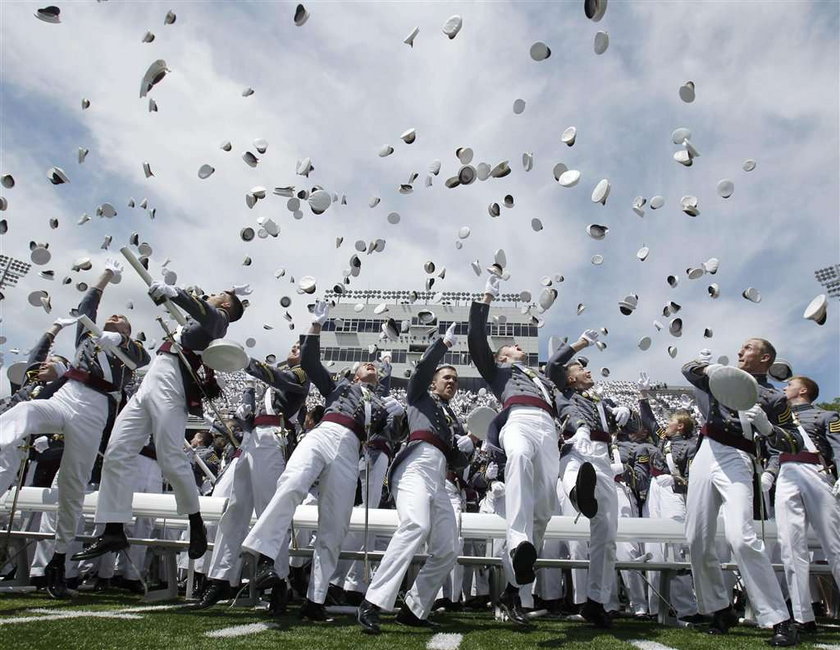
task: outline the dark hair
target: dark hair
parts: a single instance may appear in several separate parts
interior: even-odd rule
[[[805,387],[809,401],[813,402],[815,400],[819,397],[819,386],[815,381],[805,376],[794,376],[787,381],[790,382],[797,380]]]
[[[776,350],[774,346],[767,340],[762,338],[754,338],[753,340],[760,342],[763,353],[768,354],[770,358],[768,363],[772,364],[776,358]]]
[[[222,293],[227,294],[230,299],[230,307],[226,310],[229,317],[229,322],[234,322],[240,319],[244,312],[244,307],[238,296],[231,290],[227,290]]]
[[[196,433],[201,436],[202,444],[205,446],[209,446],[213,444],[214,439],[214,435],[208,430],[203,430]]]
[[[446,369],[450,369],[454,371],[457,379],[457,369],[454,365],[444,364],[437,367],[433,375],[433,381],[437,376],[440,372]]]
[[[314,424],[319,424],[324,415],[325,411],[325,407],[322,405],[316,405],[311,409],[307,412],[307,416],[309,416]]]

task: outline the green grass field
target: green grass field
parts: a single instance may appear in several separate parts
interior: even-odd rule
[[[0,648],[13,650],[74,648],[97,649],[166,648],[181,650],[196,648],[275,648],[307,650],[362,648],[373,650],[425,650],[433,634],[400,627],[384,618],[383,633],[376,638],[363,635],[350,615],[341,615],[330,625],[298,622],[296,606],[280,619],[272,619],[263,611],[219,605],[212,609],[193,613],[169,606],[142,603],[139,599],[120,595],[80,595],[68,601],[55,601],[42,594],[0,594]],[[433,619],[442,624],[435,632],[464,635],[459,647],[464,650],[538,648],[633,649],[632,640],[643,640],[682,650],[715,648],[719,650],[766,648],[767,631],[741,626],[725,637],[710,637],[695,630],[663,628],[656,624],[620,619],[609,632],[593,629],[582,623],[542,618],[537,620],[531,631],[522,632],[505,623],[494,622],[489,613],[438,613]],[[803,641],[799,647],[807,648],[833,646],[840,650],[840,628],[821,627],[820,633]],[[278,626],[237,637],[211,638],[205,634],[227,628],[255,623],[274,624]]]

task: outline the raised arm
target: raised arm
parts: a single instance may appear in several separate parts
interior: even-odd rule
[[[229,323],[227,314],[222,310],[211,305],[204,300],[188,293],[182,289],[178,288],[176,297],[170,298],[172,302],[183,309],[199,323],[208,334],[214,338],[219,338],[225,335]]]
[[[326,397],[331,394],[336,387],[331,375],[321,362],[320,357],[320,335],[311,333],[306,335],[301,336],[301,366],[311,381],[323,396]]]
[[[489,311],[489,302],[473,302],[470,309],[468,329],[468,348],[472,361],[480,374],[488,383],[492,383],[496,376],[498,369],[494,354],[487,341],[487,322]]]
[[[446,351],[447,347],[442,338],[439,338],[428,346],[423,356],[418,363],[408,383],[406,399],[408,404],[414,404],[426,395],[437,367],[440,362],[443,358]]]
[[[575,354],[594,342],[598,337],[598,332],[592,329],[583,331],[578,340],[571,344],[563,343],[555,352],[549,360],[546,366],[546,376],[561,390],[565,389],[566,383],[566,378],[565,365],[573,358]]]

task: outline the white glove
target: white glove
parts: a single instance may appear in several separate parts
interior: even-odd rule
[[[236,409],[235,414],[238,419],[243,420],[250,416],[253,410],[251,404],[245,403],[241,403]]]
[[[78,320],[77,318],[68,317],[66,318],[59,318],[54,321],[52,325],[57,325],[62,328],[68,326],[76,324]]]
[[[458,436],[456,441],[458,449],[462,452],[468,455],[472,454],[475,448],[474,444],[468,435]]]
[[[49,445],[49,438],[43,435],[36,438],[33,443],[33,447],[37,453],[42,453],[48,449]]]
[[[760,405],[756,404],[748,410],[744,412],[746,418],[757,432],[765,437],[770,435],[773,429],[772,425],[768,419],[766,414]]]
[[[667,488],[673,488],[674,484],[674,477],[669,474],[663,474],[655,477],[656,482],[662,487]]]
[[[498,476],[499,472],[499,468],[497,463],[493,462],[489,462],[485,470],[485,476],[486,480],[491,481],[495,480]]]
[[[119,332],[103,331],[100,335],[91,337],[94,344],[104,348],[114,348],[119,346],[122,342],[122,336]]]
[[[609,466],[613,475],[618,476],[624,473],[625,469],[624,465],[621,463],[613,463]]]
[[[567,442],[572,444],[574,450],[584,456],[590,456],[593,451],[593,444],[590,438],[590,432],[589,428],[585,426],[581,426],[577,430],[573,437],[568,440]]]
[[[105,270],[111,272],[112,276],[110,282],[114,283],[118,283],[120,281],[122,272],[124,268],[122,263],[117,260],[113,258],[107,258],[105,264]]]
[[[443,341],[446,346],[450,348],[457,344],[458,338],[456,334],[455,335],[456,324],[454,321],[447,329],[443,336]]]
[[[237,296],[241,296],[250,295],[253,291],[253,290],[248,283],[238,285],[233,285],[233,293]]]
[[[637,382],[640,392],[649,391],[651,387],[651,381],[649,377],[646,372],[643,371],[639,373],[639,379]]]
[[[392,366],[391,362],[392,356],[392,351],[381,351],[379,359],[382,371],[385,376],[390,375],[392,371]]]
[[[760,482],[762,492],[767,493],[770,491],[774,483],[775,479],[774,475],[771,473],[766,471],[761,474]]]
[[[387,396],[382,399],[383,405],[389,416],[397,417],[403,414],[405,410],[398,400],[392,396]]]
[[[491,274],[488,278],[486,282],[484,290],[485,294],[489,294],[495,298],[499,297],[500,289],[500,277],[495,275]]]
[[[699,351],[697,359],[703,363],[708,364],[712,361],[712,354],[711,349],[705,348]]]
[[[324,301],[318,301],[313,306],[311,319],[313,324],[323,325],[328,318],[329,312],[329,305]]]
[[[838,479],[834,484],[832,488],[832,494],[836,497],[840,497],[840,479]]]
[[[626,425],[630,418],[631,413],[628,407],[623,406],[619,406],[612,411],[612,413],[618,426],[622,427]]]
[[[594,329],[585,329],[581,334],[579,339],[587,341],[587,345],[591,345],[595,343],[599,338],[599,332]]]
[[[505,493],[505,484],[500,481],[495,481],[491,484],[490,491],[493,498],[498,498],[502,497]]]
[[[161,282],[153,282],[149,287],[148,293],[156,304],[160,304],[167,299],[178,297],[178,290],[174,287]]]

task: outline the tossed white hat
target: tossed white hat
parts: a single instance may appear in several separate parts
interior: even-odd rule
[[[259,159],[256,155],[249,151],[247,151],[242,154],[243,161],[251,167],[256,167],[259,161]]]
[[[637,258],[641,261],[645,261],[647,258],[649,254],[649,248],[646,246],[642,246],[637,252]]]
[[[177,15],[172,11],[170,9],[166,14],[164,20],[164,24],[166,25],[170,25],[176,22]]]
[[[31,292],[30,292],[27,299],[30,305],[35,307],[39,307],[42,305],[41,298],[48,298],[48,292],[41,290],[36,290]]]
[[[695,99],[695,85],[693,81],[688,81],[680,87],[679,92],[680,99],[684,102],[688,103],[692,103]]]
[[[576,140],[576,126],[570,126],[565,129],[561,135],[561,141],[569,147],[573,146]]]
[[[678,348],[675,346],[668,346],[667,351],[669,355],[671,358],[675,358],[677,356],[678,352]]]
[[[406,44],[413,48],[413,44],[416,37],[419,33],[419,27],[415,27],[412,31],[403,41]]]
[[[416,131],[414,128],[410,128],[401,134],[400,138],[407,144],[412,144],[416,139]]]
[[[713,338],[713,330],[710,328],[704,328],[704,335],[703,333],[704,338]]]
[[[531,171],[533,169],[534,161],[534,154],[529,152],[525,152],[527,153],[523,153],[522,158],[523,169],[527,172]]]
[[[487,406],[478,406],[469,413],[467,417],[466,426],[468,433],[480,440],[485,440],[491,424],[498,414],[491,408]]]
[[[519,98],[514,101],[513,106],[513,110],[514,114],[518,115],[523,113],[526,107],[526,103],[524,99]]]
[[[605,204],[610,192],[610,182],[606,179],[601,179],[593,190],[591,197],[592,202],[597,203]]]
[[[464,165],[459,169],[458,176],[459,183],[464,185],[468,185],[474,182],[476,178],[476,172],[475,168],[470,165]]]
[[[567,170],[562,173],[558,179],[559,184],[564,187],[573,187],[578,184],[581,174],[579,170],[575,170]]]
[[[690,154],[687,149],[681,149],[672,154],[675,161],[685,166],[689,167],[693,165],[693,160]]]
[[[818,325],[822,325],[826,322],[827,316],[827,296],[824,294],[820,294],[810,301],[803,314],[803,318],[815,321]]]
[[[332,202],[332,198],[329,192],[322,190],[317,190],[308,197],[308,202],[313,213],[317,214],[321,214],[329,208]]]
[[[761,300],[761,296],[759,291],[753,287],[749,287],[742,292],[742,296],[746,299],[754,303],[759,303]]]
[[[464,239],[468,238],[471,232],[470,228],[468,226],[464,226],[459,229],[458,234],[459,239]]]
[[[549,47],[544,43],[539,41],[532,44],[529,51],[531,58],[535,61],[542,61],[550,57],[551,51]]]
[[[581,303],[579,303],[576,308],[576,314],[579,315],[583,312],[586,308],[585,304]]]
[[[664,198],[660,195],[656,195],[651,198],[649,206],[653,210],[659,209],[664,206]]]
[[[382,323],[381,330],[387,339],[394,341],[398,341],[400,334],[400,328],[396,322],[393,318],[389,318]]]
[[[14,177],[10,174],[3,174],[0,178],[0,185],[7,189],[11,189],[15,186],[15,182]]]
[[[249,361],[248,355],[240,344],[234,341],[227,339],[214,339],[202,353],[202,363],[203,363],[214,370],[222,372],[235,372],[241,370],[247,366]]]
[[[500,217],[500,207],[498,203],[492,202],[488,207],[488,212],[491,217]]]
[[[89,149],[84,147],[79,147],[77,151],[77,160],[79,164],[82,164],[89,153]]]
[[[158,59],[151,64],[144,75],[141,83],[140,98],[145,97],[152,88],[164,78],[169,69],[167,68],[165,60],[161,59]]]
[[[728,179],[724,179],[719,181],[717,185],[717,192],[719,196],[725,199],[729,198],[733,194],[734,190],[734,182]]]
[[[671,138],[673,143],[679,145],[683,144],[685,140],[690,139],[692,135],[690,129],[683,127],[679,127],[672,132]]]
[[[716,274],[719,267],[719,258],[712,257],[702,263],[702,266],[705,271],[710,274]]]
[[[538,302],[540,307],[544,310],[548,310],[554,303],[558,295],[558,291],[554,287],[543,289],[539,297]]]
[[[742,167],[745,172],[750,172],[754,170],[756,166],[756,161],[752,159],[746,159],[743,164]]]
[[[553,168],[553,175],[555,180],[559,182],[560,178],[568,169],[567,165],[563,163],[556,163]]]
[[[379,303],[374,309],[374,314],[379,315],[387,311],[388,311],[388,307],[387,303]]]
[[[53,185],[57,185],[65,183],[69,183],[69,179],[64,171],[60,168],[54,166],[49,169],[46,174],[48,179]]]
[[[782,358],[777,357],[773,364],[770,367],[767,374],[778,381],[783,382],[791,378],[793,374],[792,366],[790,362]]]
[[[452,15],[444,24],[442,30],[443,32],[450,40],[455,38],[462,28],[463,21],[460,15]]]
[[[708,286],[707,290],[711,298],[715,299],[719,297],[720,293],[720,289],[718,283],[713,283]]]
[[[316,290],[316,285],[317,283],[315,278],[311,276],[303,276],[298,283],[298,287],[305,293],[309,294],[313,294]]]
[[[495,166],[491,170],[490,175],[495,178],[501,178],[506,176],[511,173],[511,169],[509,166],[508,161],[502,161]]]
[[[724,366],[714,370],[709,377],[709,388],[713,397],[723,405],[733,410],[744,411],[749,409],[758,402],[758,385],[754,377],[750,374],[737,368],[729,366]]]
[[[705,275],[705,269],[698,267],[692,267],[687,269],[686,268],[686,273],[689,279],[692,280],[699,279]]]
[[[690,216],[694,217],[698,215],[700,211],[699,210],[698,201],[697,197],[690,195],[686,195],[681,198],[681,208],[684,213]]]
[[[599,254],[595,254],[591,259],[591,263],[594,265],[600,265],[603,263],[604,259],[603,255]]]
[[[37,265],[43,265],[48,263],[51,258],[51,254],[47,248],[47,246],[39,244],[31,249],[30,258],[32,262]]]
[[[669,324],[669,331],[673,336],[678,337],[682,336],[683,322],[681,318],[676,318]]]
[[[604,31],[598,31],[595,35],[593,44],[593,48],[596,55],[601,55],[608,49],[609,45],[609,37],[608,32]]]
[[[590,237],[596,240],[603,240],[609,231],[609,227],[597,224],[591,224],[587,226],[587,232]]]
[[[253,142],[253,144],[258,153],[263,154],[266,152],[268,145],[267,141],[263,138],[256,138]]]
[[[645,351],[649,349],[652,343],[652,341],[650,337],[645,336],[638,341],[638,346],[641,350]]]
[[[45,22],[53,24],[60,24],[60,8],[56,6],[46,6],[48,7],[38,8],[34,15],[39,19]]]
[[[400,215],[396,212],[390,212],[387,217],[387,221],[391,224],[395,225],[399,223],[400,221]]]
[[[418,323],[422,325],[431,325],[437,323],[437,318],[434,312],[427,309],[423,309],[418,312],[417,317]]]
[[[539,232],[543,229],[543,225],[541,220],[538,218],[532,218],[531,221],[531,227],[535,232]]]
[[[607,0],[584,0],[584,10],[586,17],[595,22],[599,22],[603,17],[606,11],[607,5]]]
[[[643,209],[647,202],[646,198],[642,196],[636,196],[633,201],[632,208],[634,212],[640,217],[644,217],[645,211]]]
[[[221,150],[228,152],[232,150],[232,144],[230,141],[226,140],[219,144]]]
[[[303,26],[308,19],[310,15],[308,11],[303,4],[298,4],[295,10],[294,17],[294,22],[296,26]]]
[[[305,157],[297,162],[296,167],[296,174],[306,177],[313,171],[314,171],[314,167],[312,163],[311,158]]]

